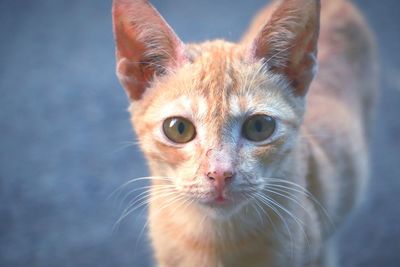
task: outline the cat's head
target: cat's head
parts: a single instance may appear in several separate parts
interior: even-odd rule
[[[235,44],[220,40],[196,45],[185,45],[150,4],[143,0],[115,0],[113,6],[114,31],[116,40],[117,74],[132,103],[130,110],[134,127],[153,174],[167,179],[156,179],[154,183],[169,183],[180,193],[196,200],[203,205],[219,207],[239,206],[257,195],[271,178],[291,167],[288,161],[296,142],[304,111],[304,98],[315,71],[319,16],[319,2],[315,0],[288,0],[281,3],[268,21],[249,43]]]

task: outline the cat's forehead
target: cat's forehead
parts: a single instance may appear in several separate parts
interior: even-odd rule
[[[216,87],[213,93],[208,93],[204,90],[188,89],[183,91],[171,98],[163,98],[156,107],[157,113],[149,112],[154,115],[154,120],[164,119],[169,117],[178,116],[187,118],[195,122],[199,122],[219,128],[233,120],[240,121],[245,118],[254,114],[267,114],[288,121],[296,121],[298,113],[293,104],[285,98],[285,94],[278,93],[280,89],[256,88],[255,84],[252,88],[245,88],[233,90],[227,86],[221,87],[219,91]]]
[[[256,92],[244,91],[238,94],[229,90],[224,94],[207,95],[193,91],[193,93],[183,94],[164,102],[159,110],[163,117],[180,116],[203,121],[204,120],[216,121],[260,113],[263,113],[289,120],[294,118],[296,114],[291,105],[279,94],[260,94]]]
[[[240,68],[238,64],[241,60],[240,51],[236,45],[224,41],[216,40],[218,41],[209,42],[198,45],[189,46],[187,50],[191,62],[187,67],[192,75],[186,75],[194,85],[191,89],[197,93],[201,94],[205,97],[215,99],[225,97],[227,93],[237,90],[239,85]]]
[[[213,99],[226,100],[232,96],[243,98],[251,97],[256,98],[270,97],[278,94],[291,95],[291,90],[289,89],[285,79],[279,75],[275,75],[268,71],[268,65],[262,60],[254,62],[249,60],[245,57],[246,51],[241,45],[231,43],[221,40],[211,42],[207,42],[202,44],[189,46],[188,52],[191,57],[191,63],[187,65],[183,68],[182,75],[177,74],[184,79],[192,86],[182,88],[195,95],[200,94],[212,101]]]
[[[157,110],[163,117],[172,116],[180,116],[218,123],[231,117],[243,116],[244,113],[265,113],[282,116],[293,117],[293,110],[284,106],[290,105],[290,94],[286,84],[277,76],[266,72],[262,62],[248,63],[241,58],[241,47],[220,40],[200,45],[195,45],[190,48],[192,58],[191,62],[182,67],[179,71],[168,77],[159,81],[154,91],[155,97],[152,97],[151,110]],[[286,113],[276,114],[282,111],[283,106]]]

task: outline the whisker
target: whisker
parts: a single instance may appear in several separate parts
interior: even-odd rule
[[[147,204],[149,200],[148,197],[149,197],[155,194],[156,195],[152,198],[154,199],[158,199],[159,196],[170,196],[168,195],[173,194],[175,193],[171,190],[167,188],[161,189],[151,189],[143,195],[138,200],[137,198],[129,202],[127,207],[124,212],[125,212],[128,210],[130,211],[128,212],[134,211],[128,209],[135,208],[133,209],[135,210]],[[165,193],[165,195],[161,195],[161,193]]]
[[[257,200],[261,201],[261,202],[273,211],[279,218],[282,221],[285,228],[289,236],[289,237],[291,244],[291,254],[293,257],[294,253],[294,240],[293,235],[285,219],[281,214],[275,207],[272,202],[268,199],[264,197],[265,196],[258,192],[255,192],[255,196],[258,196]]]
[[[168,190],[169,189],[174,189],[174,187],[172,186],[158,187],[152,186],[148,186],[148,189],[147,189],[136,196],[131,200],[129,201],[128,206],[131,206],[136,200],[142,196],[153,192],[153,193],[162,189]],[[127,195],[123,200],[122,200],[120,205],[122,205],[128,197]]]
[[[246,196],[251,198],[254,202],[254,204],[258,207],[254,207],[258,215],[261,219],[261,223],[264,224],[263,216],[259,213],[258,209],[260,209],[262,213],[263,214],[265,215],[272,226],[275,233],[278,233],[276,226],[271,217],[259,203],[258,199],[250,194],[245,194]]]
[[[171,206],[171,205],[176,203],[177,201],[184,200],[184,198],[179,195],[175,197],[166,204],[164,204],[161,208],[157,210],[155,214],[157,215],[158,214],[165,209]],[[150,222],[150,218],[147,218],[146,222],[142,228],[137,239],[135,247],[137,248],[137,247],[142,236],[144,232],[144,231],[147,227]],[[178,208],[182,205],[179,205],[179,206],[175,208]],[[182,202],[185,203],[186,201]]]
[[[170,180],[174,178],[170,177],[162,176],[145,176],[143,177],[139,177],[131,179],[126,182],[114,190],[107,198],[108,199],[112,198],[117,192],[119,192],[125,187],[136,182],[143,181],[151,181],[155,180],[162,181],[170,182]]]
[[[138,191],[144,190],[146,191],[144,191],[135,197],[138,197],[144,193],[144,192],[148,192],[152,190],[151,189],[167,188],[171,189],[175,189],[175,186],[173,185],[148,185],[146,186],[140,187],[133,189],[126,193],[124,197],[122,198],[118,207],[118,209],[121,209],[121,205],[134,193]]]
[[[304,207],[305,206],[301,204],[297,198],[298,197],[292,194],[292,195],[289,194],[289,196],[284,194],[285,193],[287,193],[288,194],[286,191],[282,190],[278,190],[279,192],[275,191],[271,189],[264,188],[263,190],[274,194],[282,197],[286,199],[290,200],[295,203],[300,207],[307,213],[310,218],[312,218],[312,217],[309,210]],[[278,189],[274,189],[276,190]]]
[[[113,154],[114,154],[119,152],[127,148],[137,146],[137,148],[140,144],[140,142],[138,141],[134,142],[130,141],[120,142],[120,147],[117,148],[110,153]]]
[[[150,200],[149,197],[154,192],[150,191],[147,194],[143,195],[133,203],[128,206],[120,217],[116,222],[114,225],[113,229],[115,229],[117,225],[118,225],[127,217],[133,212],[138,209],[148,204]],[[171,190],[165,189],[159,189],[156,193],[156,195],[151,199],[155,200],[163,197],[167,197],[173,194],[175,194],[175,192],[171,192]]]
[[[297,188],[293,188],[288,186],[278,184],[274,184],[268,183],[269,188],[270,187],[279,188],[289,190],[302,194],[306,195],[309,199],[315,203],[322,213],[325,216],[329,223],[331,228],[336,228],[335,224],[332,218],[322,204],[318,201],[316,197],[306,189],[303,187],[295,183],[285,180],[278,179],[272,182],[282,183],[285,183],[296,187]]]
[[[266,196],[263,196],[268,199],[269,199],[270,202],[283,211],[290,217],[293,219],[293,220],[299,227],[304,236],[307,243],[309,245],[310,242],[309,241],[307,234],[305,230],[305,226],[304,222],[297,217],[280,203],[270,197]]]

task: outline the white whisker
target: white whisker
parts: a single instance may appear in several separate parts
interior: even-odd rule
[[[291,243],[291,252],[292,256],[294,252],[294,240],[292,232],[291,233],[290,228],[287,223],[285,219],[281,214],[275,207],[274,203],[273,203],[269,200],[271,199],[265,198],[265,196],[258,192],[257,193],[256,191],[255,196],[259,197],[256,199],[260,201],[273,211],[280,219],[282,221],[285,228],[289,236]]]
[[[309,210],[304,207],[305,206],[301,204],[295,195],[290,196],[283,194],[284,193],[288,193],[286,191],[282,190],[279,191],[283,192],[281,193],[276,191],[278,190],[275,190],[264,188],[263,191],[266,191],[271,193],[282,197],[286,199],[288,199],[295,203],[300,207],[312,218],[312,217]]]
[[[335,228],[335,224],[333,220],[326,209],[324,207],[317,199],[313,194],[303,187],[295,183],[286,180],[273,178],[266,178],[268,179],[273,183],[268,183],[268,187],[273,188],[271,187],[284,189],[289,190],[305,195],[313,202],[314,202],[328,221],[330,225],[330,227]],[[273,184],[275,183],[282,183],[290,185],[295,187],[297,188],[294,188],[280,184]]]
[[[174,208],[176,209],[178,208],[184,203],[188,201],[185,201],[183,197],[179,195],[178,195],[170,199],[169,200],[169,201],[156,211],[154,215],[158,215],[162,211],[171,206],[177,202],[181,200],[184,200],[181,204]],[[150,220],[151,219],[147,218],[146,222],[143,226],[140,232],[136,242],[136,246],[135,247],[137,248],[139,240],[141,239],[141,235],[142,236],[144,231],[147,227],[150,222]]]
[[[170,182],[173,178],[172,177],[160,176],[146,176],[142,177],[139,177],[131,179],[126,182],[114,190],[107,198],[108,199],[112,198],[112,197],[123,189],[127,186],[132,184],[136,182],[143,181],[153,181],[153,180]]]
[[[127,208],[125,209],[120,217],[113,226],[114,230],[117,225],[118,225],[127,217],[133,212],[138,209],[148,204],[151,199],[148,197],[155,193],[156,195],[152,197],[152,201],[161,198],[167,198],[172,195],[176,194],[176,192],[172,192],[170,189],[166,188],[162,188],[157,190],[155,189],[151,189],[146,192],[147,193],[141,196],[141,197],[136,199],[135,201],[131,201]]]

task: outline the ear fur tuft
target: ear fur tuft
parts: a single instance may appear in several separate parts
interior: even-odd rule
[[[291,84],[296,95],[305,95],[316,71],[317,49],[317,44],[319,32],[319,26],[320,4],[319,0],[282,0],[271,16],[269,21],[264,25],[252,43],[248,52],[249,57],[253,60],[258,60],[263,59],[270,70],[277,73],[283,74]]]

